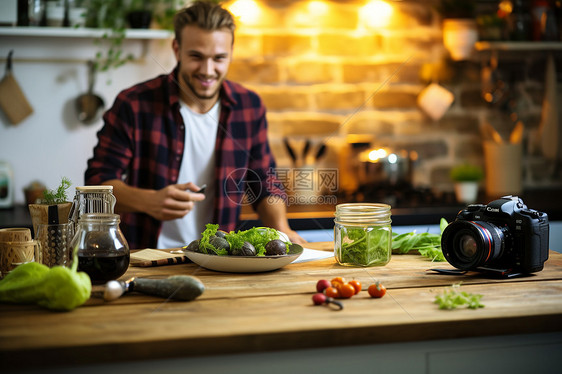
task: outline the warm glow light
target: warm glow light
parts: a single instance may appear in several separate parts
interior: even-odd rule
[[[390,22],[391,17],[393,12],[393,7],[389,4],[383,1],[379,0],[373,0],[364,5],[360,10],[360,19],[365,26],[373,28],[379,28],[387,26]]]
[[[260,8],[256,1],[252,0],[237,0],[225,7],[242,23],[247,24],[254,24],[259,19],[260,13]]]
[[[378,160],[387,156],[387,151],[384,149],[380,148],[380,149],[370,151],[368,155],[368,157],[369,161],[373,162],[377,162]]]
[[[328,9],[328,7],[326,3],[322,1],[317,0],[313,0],[308,3],[308,11],[313,15],[321,15],[326,13]]]

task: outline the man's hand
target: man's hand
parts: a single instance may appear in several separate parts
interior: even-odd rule
[[[193,208],[195,203],[205,199],[204,193],[197,193],[201,188],[192,182],[181,184],[170,185],[160,190],[144,189],[128,186],[123,181],[115,179],[102,183],[113,186],[113,193],[117,201],[116,208],[116,212],[140,212],[145,213],[159,220],[168,220],[180,218],[189,213]]]
[[[170,185],[162,189],[155,191],[149,202],[147,200],[146,213],[161,221],[177,219],[182,217],[189,213],[193,208],[195,203],[205,199],[205,194],[196,192],[201,188],[190,181],[189,183]]]
[[[296,231],[292,230],[287,230],[283,231],[288,237],[291,242],[296,244],[303,245],[308,242],[297,233]]]

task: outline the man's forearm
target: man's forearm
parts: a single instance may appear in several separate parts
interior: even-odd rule
[[[286,232],[286,231],[290,230],[287,219],[287,215],[286,204],[281,198],[277,198],[272,195],[267,198],[264,198],[258,205],[256,209],[260,219],[265,226],[274,228],[280,231]]]
[[[146,212],[146,204],[150,201],[149,196],[154,193],[154,191],[130,186],[118,179],[106,181],[101,184],[113,186],[113,193],[116,198],[116,212]]]

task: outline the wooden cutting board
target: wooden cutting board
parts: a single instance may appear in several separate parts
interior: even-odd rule
[[[168,251],[159,250],[155,249],[145,249],[131,253],[130,258],[130,265],[140,267],[150,267],[157,266],[178,264],[185,263],[190,261],[185,255],[173,254]]]

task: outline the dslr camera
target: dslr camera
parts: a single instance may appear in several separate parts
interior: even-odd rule
[[[467,271],[472,270],[490,272],[506,276],[531,273],[541,271],[548,257],[549,247],[549,223],[547,214],[528,208],[518,196],[506,196],[491,202],[487,205],[479,204],[472,204],[458,213],[456,219],[447,226],[442,234],[441,243],[444,256],[449,263],[458,269]]]

